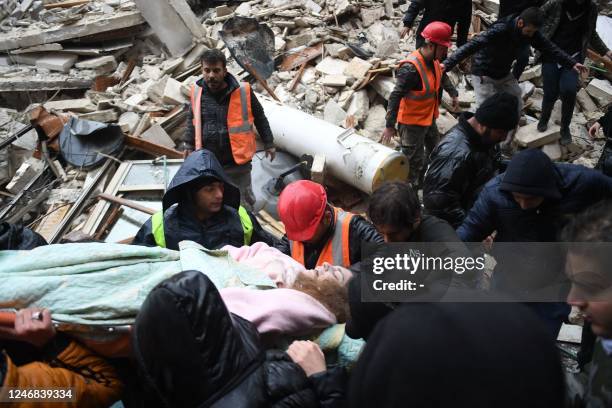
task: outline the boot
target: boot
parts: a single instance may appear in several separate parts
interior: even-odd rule
[[[564,146],[572,143],[572,136],[569,127],[563,127],[560,132],[561,134],[560,144]]]

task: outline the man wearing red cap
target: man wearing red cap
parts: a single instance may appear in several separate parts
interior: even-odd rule
[[[386,121],[386,128],[383,133],[382,141],[387,144],[396,134],[395,124],[398,123],[402,152],[407,156],[410,168],[409,182],[420,189],[426,167],[424,162],[439,140],[439,136],[435,121],[439,114],[438,108],[440,103],[442,86],[453,99],[453,110],[458,108],[458,92],[441,70],[440,61],[447,56],[448,48],[451,44],[452,28],[446,23],[437,21],[427,25],[420,35],[426,40],[421,47],[409,55],[407,59],[400,62],[400,67],[396,73],[397,81],[394,89],[389,99]]]
[[[281,220],[284,224],[289,246],[283,251],[309,269],[313,269],[317,266],[321,266],[324,262],[345,267],[349,267],[361,260],[361,241],[382,243],[383,240],[373,225],[360,216],[346,212],[327,203],[327,195],[322,185],[306,180],[300,180],[286,186],[279,197],[278,206],[278,212]]]

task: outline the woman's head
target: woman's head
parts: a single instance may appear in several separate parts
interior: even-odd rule
[[[351,276],[351,272],[344,268],[333,266],[325,263],[323,266],[300,273],[297,277],[291,288],[307,294],[314,298],[326,307],[336,318],[339,323],[346,322],[349,316],[349,312],[347,283]]]

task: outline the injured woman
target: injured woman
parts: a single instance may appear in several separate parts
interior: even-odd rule
[[[286,352],[269,349],[295,337],[312,338],[330,326],[345,322],[348,316],[347,285],[352,273],[344,268],[325,265],[314,270],[306,270],[291,258],[262,243],[242,248],[227,247],[220,251],[209,251],[190,242],[185,253],[157,248],[139,248],[133,253],[121,255],[121,251],[133,251],[133,247],[109,244],[68,244],[36,248],[26,257],[16,251],[4,251],[0,256],[0,306],[13,308],[38,307],[50,309],[55,319],[92,327],[120,323],[132,326],[131,349],[115,350],[110,354],[135,357],[147,390],[148,406],[212,406],[244,407],[280,404],[290,400],[292,406],[335,406],[343,401],[344,369],[339,367],[327,370],[323,354],[317,344],[307,341],[296,341],[289,346]],[[25,258],[55,259],[53,266],[29,268]],[[97,255],[86,268],[82,262],[86,247]],[[110,356],[103,343],[89,342],[79,337],[102,354]],[[112,287],[100,288],[98,283],[121,274],[121,280],[111,279]],[[93,291],[86,299],[75,294],[84,287]],[[16,288],[9,300],[1,286]],[[29,277],[29,290],[23,286],[25,277]],[[187,264],[201,266],[185,271]]]

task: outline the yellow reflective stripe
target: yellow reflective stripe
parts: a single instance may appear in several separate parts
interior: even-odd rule
[[[253,231],[253,224],[251,219],[246,209],[241,205],[238,210],[239,215],[242,226],[244,233],[244,245],[250,245],[252,237]]]
[[[164,220],[163,211],[159,211],[154,214],[151,219],[152,227],[152,232],[157,246],[164,248],[166,248],[166,245],[164,229]]]

